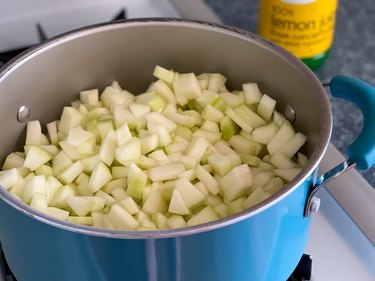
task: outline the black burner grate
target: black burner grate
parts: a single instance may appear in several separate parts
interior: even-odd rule
[[[303,255],[296,268],[292,274],[287,281],[308,281],[311,279],[312,269],[312,260],[310,255],[304,254]]]
[[[20,53],[27,49],[28,48],[23,48],[15,50],[14,50],[2,53],[0,53],[0,67],[1,67],[7,62]]]
[[[7,263],[3,252],[0,243],[0,281],[17,281],[13,274],[12,273]]]

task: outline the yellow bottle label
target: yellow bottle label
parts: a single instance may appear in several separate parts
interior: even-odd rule
[[[309,58],[324,52],[328,50],[332,44],[334,31],[337,0],[260,0],[259,12],[258,33],[265,38],[281,46],[300,58]]]

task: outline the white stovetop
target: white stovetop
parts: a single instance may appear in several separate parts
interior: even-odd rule
[[[30,1],[20,0],[0,0],[0,52],[26,47],[38,43],[39,41],[36,24],[40,23],[48,38],[52,37],[61,33],[84,26],[102,22],[107,22],[114,18],[122,9],[126,8],[126,18],[153,17],[180,17],[178,10],[167,0],[81,0],[70,1],[62,0],[34,0]]]
[[[307,248],[305,252],[312,255],[313,264],[312,277],[312,281],[375,281],[375,191],[363,178],[356,170],[352,169],[326,185],[326,187],[317,193],[317,197],[321,199],[321,207],[317,214],[313,214],[310,235]],[[330,144],[322,161],[319,166],[320,174],[325,172],[345,159],[341,153],[331,144]]]
[[[317,214],[313,214],[309,241],[305,252],[311,255],[313,262],[312,277],[311,281],[375,281],[375,247],[362,232],[330,194],[327,190],[324,189],[318,192],[318,196],[321,200],[321,207]]]

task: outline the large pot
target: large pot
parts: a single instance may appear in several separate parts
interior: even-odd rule
[[[301,173],[280,192],[261,203],[245,211],[217,221],[197,226],[180,229],[150,232],[113,231],[77,225],[52,218],[27,206],[8,193],[4,188],[0,187],[0,240],[9,265],[19,281],[65,281],[69,280],[92,281],[126,280],[131,281],[155,280],[204,281],[252,280],[261,281],[285,281],[300,259],[307,241],[310,221],[309,211],[317,209],[313,194],[318,187],[316,171],[328,145],[331,132],[332,118],[328,96],[320,82],[306,66],[290,54],[269,42],[251,33],[226,27],[203,23],[164,19],[121,22],[99,25],[68,33],[45,42],[28,50],[4,67],[0,73],[0,129],[3,133],[0,142],[0,149],[2,158],[12,151],[20,148],[24,139],[25,116],[17,115],[21,106],[26,105],[32,112],[28,120],[39,119],[45,123],[58,118],[64,105],[77,98],[79,90],[97,87],[101,88],[116,80],[135,93],[144,91],[155,64],[183,72],[223,72],[232,83],[231,88],[238,88],[243,82],[254,81],[258,82],[262,91],[271,95],[278,100],[278,109],[283,112],[286,105],[290,105],[295,111],[294,127],[308,135],[308,143],[304,149],[311,159]],[[343,77],[336,77],[331,83],[332,94],[355,99],[364,112],[365,122],[364,130],[368,130],[374,120],[375,99],[368,93],[374,89],[364,83]],[[338,170],[352,166],[356,161],[362,169],[371,166],[374,160],[374,131],[369,139],[363,133],[352,147],[350,158]]]

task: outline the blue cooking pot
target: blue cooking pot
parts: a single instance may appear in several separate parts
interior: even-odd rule
[[[188,72],[220,72],[225,74],[235,87],[251,80],[258,82],[262,91],[271,95],[278,100],[279,112],[286,107],[293,113],[294,126],[308,136],[309,141],[304,148],[310,159],[302,172],[281,191],[246,211],[212,222],[192,227],[171,230],[149,231],[119,231],[95,228],[58,220],[27,206],[0,187],[0,240],[9,266],[19,281],[115,281],[119,280],[128,281],[230,281],[285,281],[296,266],[301,257],[307,242],[311,215],[319,206],[314,194],[322,184],[337,174],[356,165],[361,169],[369,168],[375,160],[375,131],[371,129],[375,119],[375,89],[363,82],[342,76],[334,77],[330,84],[332,95],[353,101],[360,107],[364,116],[363,131],[349,149],[349,159],[318,179],[316,171],[328,145],[332,126],[332,117],[328,96],[319,81],[307,67],[291,54],[258,36],[242,30],[205,23],[167,19],[118,22],[93,26],[68,33],[46,41],[28,50],[6,65],[0,72],[0,129],[3,133],[0,143],[1,157],[22,146],[26,119],[38,119],[46,123],[56,119],[63,106],[75,99],[79,90],[97,87],[102,88],[115,79],[134,92],[142,92],[142,86],[151,83],[146,78],[156,64]]]

